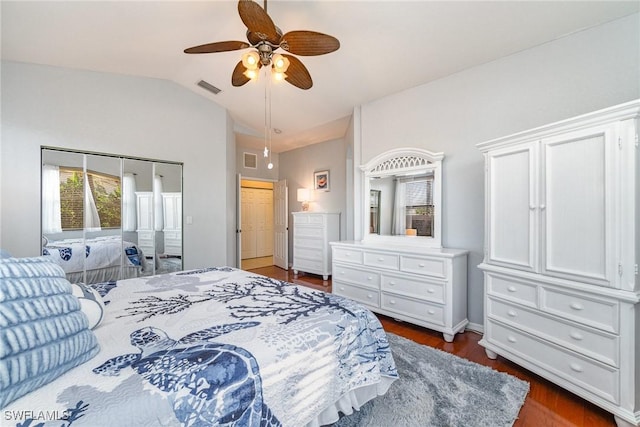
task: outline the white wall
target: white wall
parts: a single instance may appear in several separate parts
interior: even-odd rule
[[[310,211],[327,212],[341,212],[340,225],[341,240],[344,240],[346,233],[346,184],[346,149],[344,140],[338,139],[308,146],[284,152],[279,154],[280,169],[279,174],[279,180],[286,179],[288,187],[289,207],[289,212],[301,211],[301,203],[297,201],[297,188],[312,188],[313,200],[310,204]],[[330,170],[330,191],[314,191],[314,171]],[[292,233],[292,215],[289,215],[289,262],[292,262],[293,251],[292,246],[293,242]]]
[[[230,158],[235,159],[233,135],[229,136],[228,118],[225,109],[169,81],[8,62],[2,62],[2,122],[0,156],[1,176],[0,211],[0,246],[16,256],[36,256],[40,250],[40,146],[50,146],[180,162],[184,162],[184,215],[193,217],[193,223],[184,227],[184,244],[185,266],[190,268],[233,263],[232,252],[227,244],[233,219],[222,205],[228,198],[228,191],[234,191],[233,182],[229,183],[229,173],[236,173],[226,165]]]
[[[483,324],[483,278],[476,266],[482,261],[484,208],[483,159],[475,147],[477,143],[628,101],[640,97],[640,39],[639,18],[637,14],[566,37],[454,75],[362,106],[360,123],[361,137],[359,141],[361,157],[355,159],[355,166],[363,164],[384,151],[400,147],[418,147],[445,154],[443,165],[443,246],[471,250],[468,266],[468,315],[472,323]]]

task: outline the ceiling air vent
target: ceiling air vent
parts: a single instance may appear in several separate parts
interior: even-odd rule
[[[221,89],[218,88],[203,80],[202,80],[198,82],[197,85],[211,92],[216,95],[220,92],[221,92]]]

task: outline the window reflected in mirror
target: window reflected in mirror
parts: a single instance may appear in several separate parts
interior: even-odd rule
[[[375,234],[380,234],[380,203],[381,191],[372,189],[370,192],[370,233]]]

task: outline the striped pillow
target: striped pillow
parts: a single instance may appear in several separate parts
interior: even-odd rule
[[[94,334],[88,327],[87,317],[82,313],[78,299],[72,295],[72,288],[61,267],[43,258],[0,258],[0,409],[16,399],[48,383],[74,367],[86,362],[98,353],[99,346]]]

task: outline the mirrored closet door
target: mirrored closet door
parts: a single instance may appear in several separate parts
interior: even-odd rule
[[[42,147],[42,254],[63,267],[70,281],[93,284],[182,270],[182,164],[131,158],[97,153],[87,153],[47,147]]]

